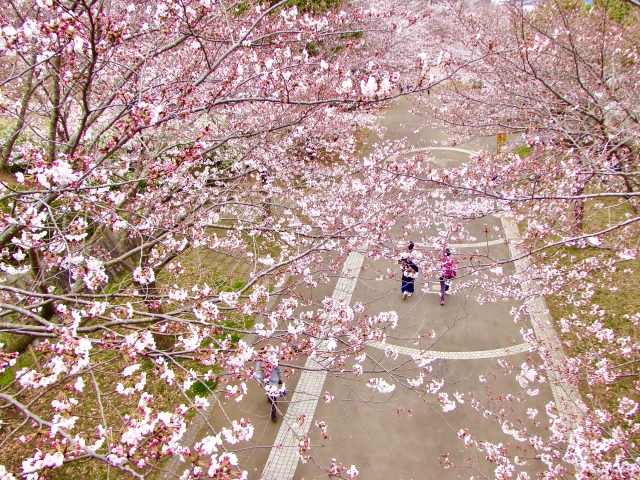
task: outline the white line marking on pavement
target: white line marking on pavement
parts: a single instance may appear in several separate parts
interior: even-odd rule
[[[464,248],[479,248],[489,246],[503,244],[501,245],[506,245],[505,240],[501,239],[493,239],[493,240],[471,243],[455,243],[449,244],[449,247],[453,249]],[[419,248],[434,250],[437,250],[443,248],[440,246],[432,245],[425,243],[421,243],[419,242],[414,245]],[[406,246],[406,242],[401,242],[397,244],[397,248],[403,248]]]
[[[385,160],[388,161],[392,161],[399,157],[397,156],[428,151],[449,151],[461,153],[466,154],[470,156],[478,153],[478,152],[462,148],[454,147],[438,147],[433,146],[429,147],[425,147],[407,150],[400,153],[392,155]]]
[[[413,348],[394,345],[390,343],[383,343],[375,341],[370,341],[366,345],[383,350],[390,346],[397,350],[399,354],[411,356],[420,356],[432,358],[455,360],[480,359],[489,358],[495,358],[532,351],[532,346],[527,343],[523,343],[509,347],[489,350],[477,351],[466,351],[450,352],[442,351],[422,350]]]
[[[453,249],[460,248],[479,248],[492,245],[505,244],[505,241],[502,239],[495,239],[491,240],[482,242],[470,243],[459,243],[461,244],[453,243],[449,244],[448,246]],[[441,246],[437,246],[431,245],[424,243],[415,243],[416,247],[426,248],[427,249],[441,249]]]
[[[450,151],[462,153],[469,155],[477,154],[479,152],[457,147],[443,147],[431,146],[429,147],[423,147],[415,149],[412,149],[402,152],[404,154],[417,153],[423,151]]]

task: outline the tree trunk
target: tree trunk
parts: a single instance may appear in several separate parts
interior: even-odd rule
[[[572,227],[573,233],[576,235],[580,235],[583,230],[584,206],[584,202],[581,198],[573,202],[573,209],[574,223]]]
[[[16,352],[20,354],[26,351],[31,344],[37,338],[29,335],[23,335],[13,334],[4,351],[10,353]],[[47,293],[45,286],[41,281],[42,277],[42,273],[39,256],[33,248],[28,251],[33,279],[37,291],[41,293]],[[51,301],[44,304],[41,308],[39,316],[47,321],[51,321],[55,314],[54,302]],[[38,325],[34,320],[26,320],[25,324],[30,325]]]
[[[31,68],[28,73],[25,82],[24,94],[22,98],[18,120],[14,129],[3,148],[0,157],[0,171],[8,171],[8,161],[12,153],[13,147],[21,132],[25,122],[24,120],[31,95],[32,95],[33,89],[32,83],[34,68]],[[36,58],[32,56],[32,64]]]
[[[59,117],[60,101],[60,81],[59,77],[60,69],[60,55],[56,55],[51,59],[52,73],[52,94],[51,98],[52,106],[52,110],[49,128],[49,141],[48,152],[49,162],[52,163],[56,158],[57,126]]]
[[[163,314],[164,313],[161,302],[158,299],[158,289],[156,281],[153,281],[146,285],[140,285],[138,289],[141,294],[144,295],[144,301],[149,313]],[[167,351],[172,349],[175,345],[175,337],[172,335],[154,333],[153,336],[158,350]]]

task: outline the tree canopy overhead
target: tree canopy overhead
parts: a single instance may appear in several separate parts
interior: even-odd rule
[[[395,260],[401,238],[388,232],[403,217],[405,233],[420,232],[424,245],[470,241],[467,222],[493,215],[514,218],[521,226],[516,258],[530,261],[525,272],[503,277],[501,268],[515,260],[469,255],[466,280],[478,302],[517,299],[523,304],[512,311],[515,321],[525,321],[538,297],[548,295],[575,309],[557,319],[569,357],[565,365],[552,365],[550,351],[523,328],[523,337],[535,347],[543,360],[528,359],[517,373],[524,391],[546,386],[540,372],[551,369],[573,384],[593,387],[581,418],[554,417],[558,406],[548,404],[551,436],[543,439],[526,431],[538,420],[499,418],[506,436],[528,440],[549,479],[564,474],[572,464],[583,477],[632,478],[638,471],[638,311],[628,311],[620,324],[592,299],[612,286],[621,271],[634,278],[638,253],[639,9],[601,1],[588,8],[579,2],[550,1],[529,11],[514,4],[394,2],[213,2],[11,0],[0,12],[0,169],[2,173],[0,244],[0,364],[3,417],[0,440],[7,457],[0,476],[34,479],[52,469],[76,468],[84,459],[139,479],[152,474],[166,457],[184,455],[186,477],[245,478],[234,451],[254,434],[249,420],[229,418],[228,426],[209,434],[190,451],[181,442],[190,417],[205,406],[212,391],[241,402],[251,384],[254,360],[262,359],[265,370],[311,357],[325,360],[326,369],[366,381],[365,344],[386,339],[399,320],[393,311],[368,316],[363,305],[300,293],[329,281],[354,250],[372,259]],[[413,93],[414,108],[463,140],[480,135],[510,134],[519,140],[501,153],[482,151],[462,166],[446,168],[428,163],[423,155],[405,154],[407,141],[381,142],[364,155],[362,145],[369,132],[383,133],[374,114],[390,98]],[[441,390],[445,382],[427,381],[428,357],[413,358],[417,373],[393,368],[366,382],[374,392],[389,393],[398,385],[448,412],[457,405]],[[467,447],[487,451],[488,461],[497,462],[496,478],[509,478],[527,462],[505,447],[475,441],[469,433],[459,434]],[[299,456],[308,458],[309,438],[300,439]],[[324,473],[356,476],[341,466]],[[433,267],[438,258],[424,257],[420,267]],[[393,278],[393,271],[377,271],[374,279]],[[490,412],[474,400],[473,409]]]

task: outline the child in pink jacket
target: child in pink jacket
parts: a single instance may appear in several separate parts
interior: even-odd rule
[[[443,257],[441,257],[441,266],[440,271],[441,275],[439,279],[440,281],[440,288],[441,286],[440,295],[441,299],[440,304],[444,306],[445,301],[444,299],[446,290],[448,290],[449,286],[447,282],[456,277],[456,265],[455,258],[451,256],[451,251],[449,248],[445,248]]]

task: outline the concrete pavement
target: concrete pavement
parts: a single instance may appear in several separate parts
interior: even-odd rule
[[[229,424],[231,418],[250,417],[255,429],[254,437],[238,454],[242,467],[248,469],[250,479],[276,480],[326,478],[324,473],[334,459],[348,467],[354,463],[362,479],[433,479],[466,478],[481,473],[493,479],[495,466],[474,449],[466,449],[458,433],[465,428],[479,441],[517,445],[525,458],[533,454],[527,442],[520,442],[505,433],[500,422],[484,416],[508,414],[509,418],[525,418],[527,409],[537,408],[540,427],[528,430],[530,434],[548,437],[545,405],[560,394],[547,388],[535,396],[524,396],[525,403],[500,395],[522,391],[513,374],[505,376],[497,363],[500,358],[517,368],[530,356],[539,359],[522,341],[521,328],[537,327],[531,323],[515,325],[509,312],[517,303],[504,301],[480,305],[472,299],[473,291],[458,286],[456,294],[447,297],[445,307],[440,306],[436,273],[420,271],[414,296],[402,301],[398,279],[376,281],[374,271],[398,267],[394,263],[367,259],[353,252],[340,277],[302,294],[318,299],[333,296],[365,304],[367,316],[390,310],[397,311],[401,321],[385,342],[397,348],[398,358],[384,356],[383,346],[372,343],[366,347],[365,373],[357,380],[350,372],[354,362],[345,365],[345,373],[321,374],[310,361],[305,371],[302,359],[286,382],[290,394],[279,402],[281,415],[275,424],[269,420],[269,406],[262,391],[253,384],[241,404],[218,397],[221,408],[212,407],[206,421],[216,431]],[[436,395],[403,388],[407,380],[420,372],[410,355],[426,352],[436,359],[427,381],[445,380],[443,391],[453,400],[456,393],[463,393],[464,404],[456,401],[456,410],[444,412]],[[403,124],[396,120],[407,117],[405,105],[390,109],[384,121],[391,126],[390,136],[400,135],[421,120],[411,117]],[[378,376],[397,386],[393,393],[379,394],[366,387],[366,379]],[[314,448],[307,463],[300,462],[296,452],[298,439],[308,432]],[[426,131],[413,139],[417,148],[445,138],[442,132]],[[494,258],[509,258],[509,246],[495,240],[487,247]],[[437,155],[439,162],[461,162],[465,156],[464,152],[440,150]],[[533,478],[537,470],[545,467],[540,461],[529,460],[525,469]],[[330,439],[325,439],[314,424],[315,420],[327,422]],[[454,253],[461,254],[487,245],[453,246]],[[469,227],[479,235],[487,219]],[[327,390],[336,398],[328,404],[322,397]],[[461,467],[444,469],[445,459]],[[481,412],[473,408],[472,399],[482,403]],[[200,438],[207,433],[202,427],[192,438]],[[295,421],[306,413],[305,425],[301,426]],[[490,219],[489,223],[501,226],[500,219]],[[436,338],[423,337],[433,329]],[[402,232],[402,221],[393,229]],[[417,232],[412,240],[420,241]],[[482,383],[480,376],[490,381]]]
[[[448,298],[445,307],[440,307],[438,294],[419,290],[410,299],[402,300],[397,280],[375,282],[361,275],[352,298],[366,305],[366,313],[371,315],[390,310],[397,311],[400,317],[399,325],[387,339],[386,344],[400,347],[397,359],[387,358],[381,348],[367,347],[367,354],[372,360],[364,364],[380,372],[362,377],[381,377],[396,383],[396,390],[391,394],[377,394],[368,389],[362,379],[355,382],[350,374],[329,376],[323,387],[337,398],[330,403],[320,402],[316,408],[314,420],[324,420],[330,427],[331,441],[324,441],[318,432],[313,431],[312,440],[323,447],[315,449],[311,460],[304,464],[300,463],[292,477],[265,477],[261,478],[321,478],[317,465],[327,468],[333,458],[348,465],[355,464],[364,479],[414,478],[469,478],[471,471],[438,467],[442,454],[449,454],[450,461],[466,468],[465,459],[474,458],[472,465],[492,477],[494,467],[472,450],[467,450],[457,434],[465,427],[481,441],[519,443],[503,433],[501,425],[472,409],[469,392],[474,391],[486,408],[498,410],[505,408],[525,418],[527,408],[537,408],[544,417],[544,405],[551,400],[551,392],[547,390],[521,404],[516,401],[493,404],[484,398],[488,387],[494,392],[512,393],[521,390],[513,375],[504,376],[496,365],[499,357],[518,367],[530,353],[527,347],[521,345],[520,325],[515,325],[509,314],[513,302],[479,305],[468,297],[471,292],[463,290]],[[452,400],[456,392],[465,393],[464,404],[458,403],[455,410],[445,414],[437,401],[437,395],[420,395],[401,386],[405,378],[418,375],[419,371],[409,355],[411,351],[425,351],[440,358],[432,378],[446,380],[443,390]],[[417,346],[412,339],[432,330],[437,333],[434,339],[422,339]],[[532,462],[528,470],[533,475],[543,465]],[[380,262],[370,262],[371,266],[385,269],[391,265]],[[504,246],[496,245],[494,255],[499,255]],[[481,374],[491,382],[485,384],[479,380]],[[535,434],[545,435],[544,429],[540,428]],[[486,358],[488,351],[492,351],[493,358]]]

